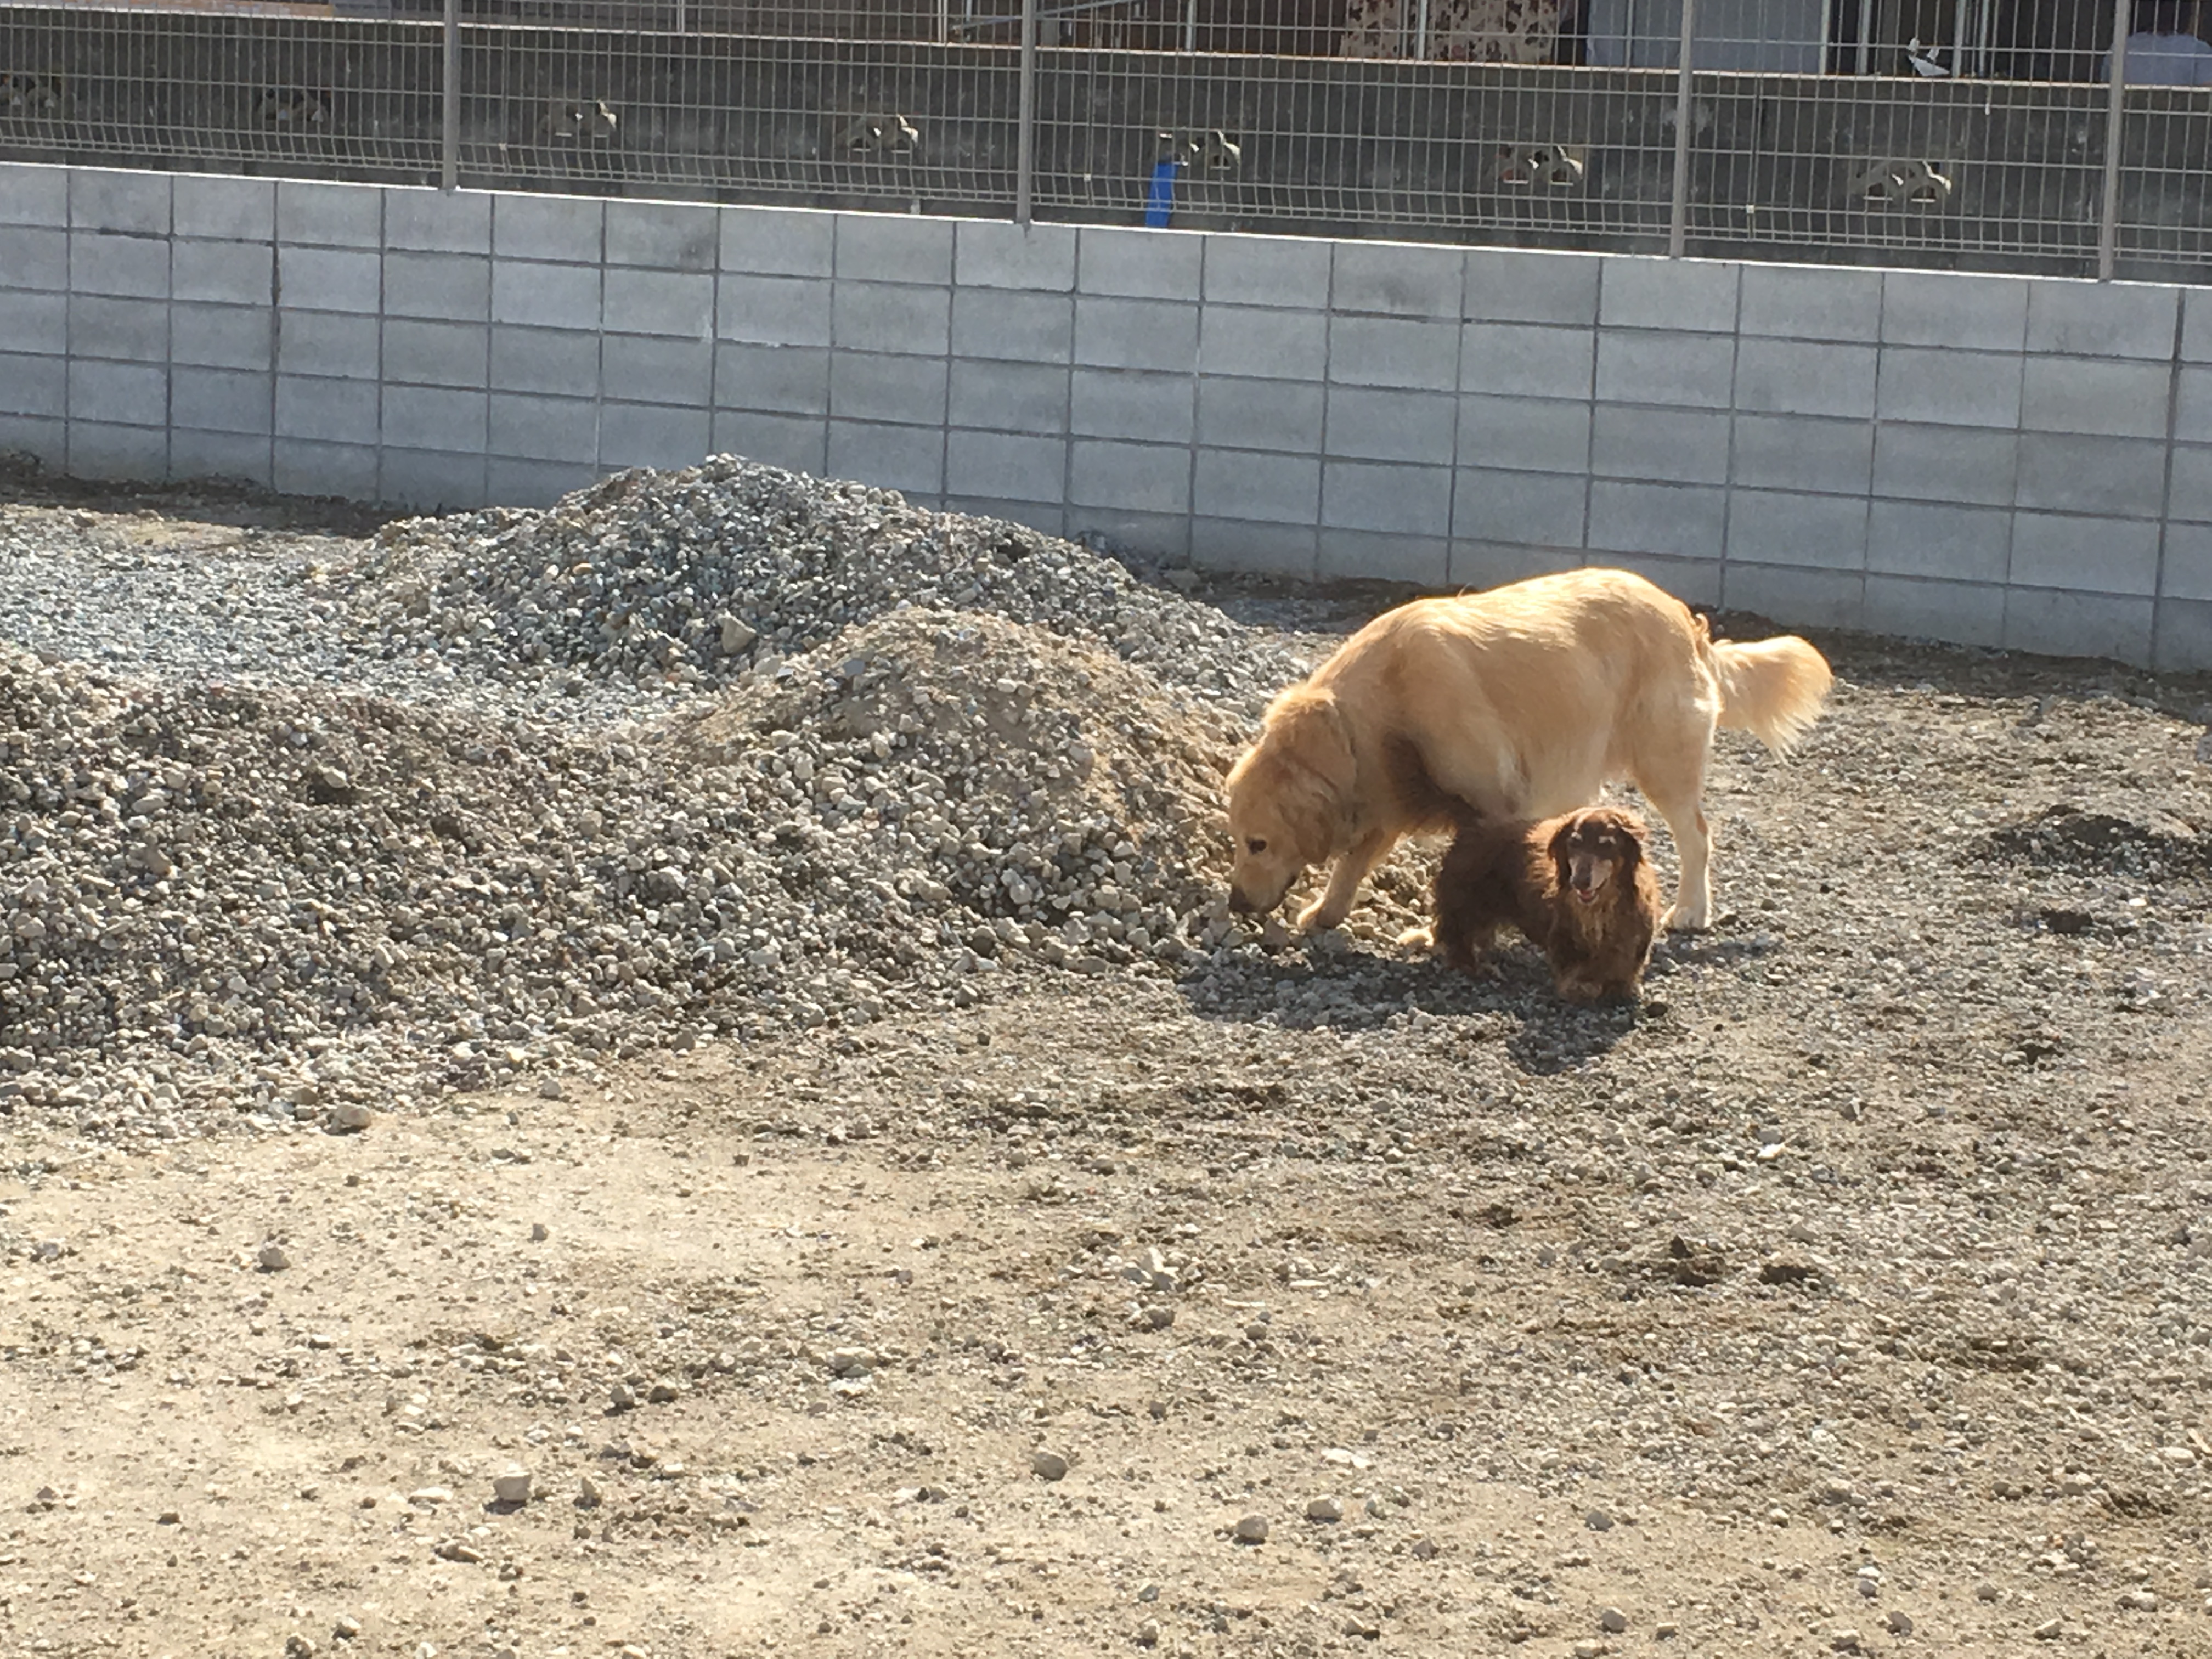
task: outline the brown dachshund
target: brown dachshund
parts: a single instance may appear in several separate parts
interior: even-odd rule
[[[1559,996],[1575,1001],[1638,995],[1662,916],[1657,884],[1645,854],[1645,825],[1633,814],[1620,808],[1595,806],[1539,822],[1488,823],[1464,817],[1435,880],[1433,941],[1455,967],[1473,973],[1504,926],[1514,925],[1547,954]]]

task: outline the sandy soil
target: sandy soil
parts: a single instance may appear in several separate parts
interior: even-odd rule
[[[1525,952],[1495,981],[1465,981],[1372,939],[1219,954],[1176,981],[1037,970],[971,1009],[572,1070],[557,1093],[461,1093],[346,1134],[255,1119],[150,1147],[7,1129],[0,1206],[0,1651],[68,1656],[1000,1655],[2212,1653],[2205,1528],[2212,1492],[2212,1142],[2204,958],[2212,930],[2205,689],[2109,670],[1829,639],[1843,681],[1832,718],[1786,769],[1731,740],[1714,786],[1723,921],[1662,950],[1641,1010],[1562,1010]],[[1325,630],[1327,607],[1245,592],[1215,596],[1245,617]],[[499,1502],[495,1480],[526,1470],[528,1501]]]

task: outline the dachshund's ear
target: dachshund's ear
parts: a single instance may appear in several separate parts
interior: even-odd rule
[[[1623,865],[1625,872],[1632,872],[1643,860],[1645,850],[1642,836],[1627,823],[1624,822],[1616,826],[1618,836],[1623,848]]]
[[[1555,864],[1563,861],[1566,855],[1566,846],[1580,823],[1579,815],[1569,815],[1562,819],[1547,842],[1547,854]]]

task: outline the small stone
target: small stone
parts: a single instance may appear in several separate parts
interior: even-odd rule
[[[1157,1621],[1148,1620],[1140,1624],[1137,1631],[1135,1638],[1139,1646],[1148,1649],[1158,1646],[1160,1638],[1160,1626]]]
[[[1431,1559],[1439,1553],[1439,1547],[1432,1538],[1425,1535],[1414,1541],[1410,1549],[1416,1559],[1425,1561]]]
[[[538,1091],[542,1098],[558,1101],[563,1097],[563,1084],[558,1077],[548,1077],[540,1082]]]
[[[520,1505],[528,1503],[532,1495],[532,1477],[530,1471],[517,1465],[512,1465],[494,1478],[493,1485],[495,1500],[500,1504]]]
[[[532,1243],[543,1243],[550,1238],[550,1231],[543,1223],[532,1224],[530,1237]]]
[[[2124,1609],[2147,1612],[2155,1611],[2160,1604],[2157,1594],[2146,1589],[2139,1589],[2124,1594],[2120,1598],[2120,1605]]]
[[[672,1403],[679,1398],[680,1391],[673,1382],[664,1380],[655,1382],[648,1389],[647,1399],[649,1403],[659,1404]]]
[[[363,1627],[358,1620],[350,1616],[342,1615],[334,1621],[332,1634],[336,1640],[353,1640],[360,1636]]]
[[[1140,1587],[1137,1594],[1137,1600],[1141,1603],[1152,1603],[1158,1601],[1161,1593],[1159,1585],[1153,1583],[1148,1583]]]
[[[2047,1641],[2057,1639],[2063,1634],[2063,1625],[2060,1620],[2054,1618],[2033,1627],[2032,1633],[2035,1638]]]
[[[178,1525],[181,1523],[180,1513],[173,1509],[161,1513],[157,1518],[157,1525]]]
[[[1670,1620],[1656,1625],[1654,1633],[1655,1638],[1662,1641],[1671,1640],[1679,1635],[1679,1626]]]
[[[1041,1448],[1031,1452],[1030,1467],[1036,1475],[1048,1481],[1059,1481],[1066,1476],[1071,1466],[1068,1458],[1056,1452]]]
[[[1626,1632],[1628,1622],[1626,1615],[1620,1608],[1609,1607],[1601,1610],[1599,1616],[1599,1625],[1601,1631],[1610,1634],[1619,1634]]]
[[[1606,1651],[1606,1644],[1597,1639],[1583,1638],[1575,1642],[1571,1650],[1575,1659],[1599,1659]]]
[[[312,1640],[301,1634],[295,1633],[288,1636],[284,1649],[286,1659],[313,1659],[318,1650],[317,1646]]]
[[[291,1260],[285,1249],[276,1243],[272,1241],[264,1244],[259,1249],[257,1258],[258,1265],[262,1271],[272,1273],[285,1270],[291,1266]]]
[[[1343,1519],[1344,1510],[1342,1502],[1333,1497],[1316,1497],[1308,1503],[1305,1512],[1308,1519],[1315,1522],[1334,1522]]]
[[[604,1502],[604,1497],[601,1487],[589,1474],[580,1477],[577,1497],[574,1501],[577,1507],[584,1509],[595,1509]]]
[[[1839,1627],[1830,1632],[1829,1645],[1832,1651],[1843,1653],[1856,1653],[1862,1650],[1862,1639],[1859,1631],[1850,1627]]]
[[[1893,1609],[1884,1616],[1884,1626],[1892,1635],[1908,1636],[1913,1632],[1914,1622],[1910,1616],[1901,1610]]]
[[[425,1486],[409,1494],[407,1501],[414,1508],[435,1509],[452,1502],[455,1494],[448,1488],[439,1486]]]
[[[1271,1534],[1271,1523],[1265,1516],[1255,1514],[1243,1516],[1234,1524],[1233,1534],[1237,1541],[1248,1544],[1258,1544],[1266,1542]]]
[[[757,631],[737,617],[725,616],[720,623],[720,644],[724,653],[734,654],[750,648],[758,637]]]
[[[370,1127],[373,1115],[369,1109],[358,1102],[343,1101],[331,1104],[325,1115],[325,1125],[330,1133],[360,1133]]]
[[[1993,1583],[1984,1582],[1976,1587],[1975,1595],[1978,1601],[1986,1603],[1994,1603],[2001,1599],[2002,1592]]]
[[[617,1412],[626,1412],[637,1407],[640,1402],[637,1394],[625,1382],[617,1382],[611,1389],[610,1400],[611,1408]]]
[[[481,1553],[462,1540],[443,1540],[434,1547],[434,1554],[441,1559],[463,1564],[478,1564],[483,1559]]]
[[[1584,1518],[1585,1526],[1593,1531],[1602,1532],[1610,1531],[1615,1523],[1612,1516],[1603,1510],[1593,1509],[1587,1513]]]

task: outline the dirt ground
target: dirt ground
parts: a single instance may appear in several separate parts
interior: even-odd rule
[[[2205,688],[2106,669],[1826,638],[1843,681],[1830,719],[1786,768],[1731,739],[1713,786],[1722,924],[1663,948],[1641,1009],[1564,1010],[1526,952],[1474,982],[1370,939],[1221,955],[1176,984],[1040,973],[975,1009],[614,1064],[521,1095],[463,1094],[350,1133],[234,1130],[144,1152],[8,1130],[0,1206],[0,1651],[56,1656],[577,1656],[1546,1655],[1888,1652],[2211,1655],[2212,1163],[2205,956],[2212,929]],[[1223,592],[1239,614],[1322,624],[1279,597]],[[529,1500],[501,1503],[493,1483],[519,1465]]]

